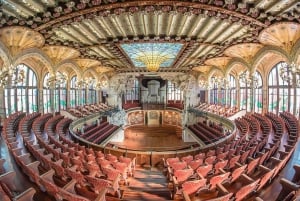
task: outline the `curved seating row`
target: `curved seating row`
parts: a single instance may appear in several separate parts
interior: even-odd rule
[[[236,107],[230,107],[222,105],[212,104],[203,103],[198,106],[194,108],[196,109],[200,109],[198,110],[210,112],[221,116],[228,117],[229,117],[237,113],[238,112],[238,108]]]
[[[199,153],[193,156],[188,156],[180,158],[169,158],[164,160],[170,182],[172,182],[174,196],[180,196],[187,201],[195,199],[201,199],[203,196],[212,200],[228,200],[233,197],[237,200],[243,200],[251,194],[259,192],[269,183],[274,179],[283,168],[289,159],[295,148],[295,143],[291,145],[287,142],[281,146],[285,148],[280,150],[279,149],[281,141],[270,135],[270,122],[266,120],[268,118],[254,114],[245,116],[246,120],[240,121],[243,128],[251,127],[251,125],[244,125],[245,123],[252,124],[250,120],[255,119],[257,122],[252,125],[252,139],[247,139],[241,136],[230,143],[204,153]],[[269,137],[272,137],[273,143],[267,143]],[[257,134],[253,134],[253,130],[257,130]],[[242,186],[238,190],[234,186]],[[263,130],[260,132],[260,127]]]
[[[209,126],[204,123],[200,122],[199,122],[189,126],[187,127],[200,139],[206,144],[210,144],[215,142],[222,138],[223,137],[225,137],[223,133],[222,133],[218,130]]]
[[[86,132],[82,133],[80,133],[80,137],[86,140],[95,144],[101,143],[101,142],[109,136],[115,131],[119,128],[118,126],[111,124],[105,121],[101,121],[100,124],[87,130]]]
[[[95,152],[92,150],[79,145],[70,140],[66,132],[71,120],[58,115],[57,116],[47,115],[40,116],[36,114],[33,115],[29,115],[22,119],[19,126],[21,135],[26,148],[22,148],[18,146],[18,142],[15,138],[11,139],[11,136],[6,136],[9,142],[10,149],[17,162],[17,164],[21,166],[24,173],[28,175],[32,181],[36,183],[42,190],[47,192],[57,199],[76,200],[105,200],[105,194],[109,193],[116,196],[120,194],[119,187],[120,178],[126,181],[128,175],[132,175],[134,170],[134,160],[124,157],[117,158],[111,155],[104,155],[101,151]],[[33,134],[28,132],[32,124]],[[32,155],[36,160],[32,161]]]
[[[112,109],[114,108],[103,103],[99,103],[97,104],[91,104],[80,106],[78,106],[74,108],[68,108],[68,110],[66,110],[74,116],[77,117],[82,117],[93,114],[93,113],[100,112],[104,112]]]

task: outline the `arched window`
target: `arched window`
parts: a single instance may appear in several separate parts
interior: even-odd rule
[[[175,86],[175,83],[173,83],[170,81],[168,81],[167,90],[167,94],[168,94],[167,96],[168,100],[174,101],[178,100],[179,101],[183,100],[183,93],[180,89]]]
[[[263,104],[263,97],[262,86],[263,88],[262,78],[261,74],[257,71],[256,71],[254,76],[256,79],[254,89],[255,87],[254,92],[254,111],[260,113],[262,112]]]
[[[217,104],[218,102],[218,83],[216,82],[212,82],[213,79],[214,81],[215,77],[212,77],[211,80],[212,88],[210,90],[210,104]]]
[[[5,102],[6,114],[7,116],[17,111],[21,111],[29,113],[36,112],[38,111],[38,98],[37,79],[36,75],[32,69],[24,64],[19,64],[16,69],[16,72],[13,74],[12,79],[11,86],[6,88],[5,91]],[[22,80],[15,79],[18,78],[23,76]]]
[[[78,96],[76,87],[77,77],[78,76],[74,76],[71,78],[70,85],[70,106],[73,107],[77,106],[78,104],[78,100],[77,96]]]
[[[236,80],[234,76],[233,75],[229,75],[229,84],[228,95],[227,106],[228,104],[231,108],[232,107],[236,106],[237,102],[236,86]]]
[[[85,86],[81,88],[81,92],[79,101],[79,105],[85,105],[86,103],[86,92],[87,90]]]
[[[66,86],[67,82],[65,79],[60,83],[55,85],[54,98],[54,104],[55,112],[57,112],[61,110],[66,110],[67,102],[67,90]],[[61,72],[57,72],[56,75],[56,77],[62,78],[66,78],[65,77]]]
[[[95,82],[94,80],[89,84],[88,89],[88,104],[92,104],[96,103],[96,93],[95,86]]]
[[[284,62],[279,62],[281,63],[276,64],[271,70],[269,74],[268,83],[268,92],[269,96],[268,97],[268,110],[277,114],[278,112],[287,111],[291,108],[293,110],[294,91],[292,90],[291,89],[291,84],[287,82],[283,81],[279,74],[280,70],[280,69],[284,64]]]
[[[46,113],[52,112],[51,111],[51,106],[50,93],[50,89],[48,83],[47,83],[50,76],[50,74],[48,73],[44,76],[43,83],[43,112]]]
[[[126,84],[126,97],[125,95],[126,101],[133,101],[138,102],[139,100],[139,83],[137,79],[130,79]]]
[[[248,87],[247,83],[243,82],[240,78],[239,80],[240,92],[240,110],[247,109],[248,95],[247,91]]]

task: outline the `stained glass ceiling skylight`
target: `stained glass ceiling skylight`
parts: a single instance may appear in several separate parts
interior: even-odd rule
[[[133,43],[129,44],[121,44],[120,46],[130,59],[135,67],[149,67],[150,63],[155,63],[159,65],[159,67],[171,67],[182,48],[184,44],[178,43]]]

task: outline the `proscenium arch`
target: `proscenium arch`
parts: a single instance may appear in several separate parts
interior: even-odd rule
[[[50,73],[54,73],[54,71],[52,67],[52,63],[51,61],[46,54],[45,54],[39,49],[35,48],[32,48],[28,49],[15,56],[16,59],[14,59],[13,65],[19,65],[17,64],[22,63],[22,61],[28,58],[35,58],[42,62],[49,72]]]
[[[70,68],[74,71],[76,75],[78,80],[81,80],[82,76],[83,78],[83,73],[81,69],[77,64],[75,61],[71,60],[66,60],[62,62],[57,65],[55,69],[55,72],[60,71],[61,71],[65,68]],[[70,78],[74,76],[73,74]]]

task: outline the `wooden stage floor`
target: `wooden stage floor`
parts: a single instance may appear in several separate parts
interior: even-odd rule
[[[197,144],[194,142],[183,142],[182,138],[176,134],[176,127],[172,126],[132,126],[125,129],[124,134],[124,142],[118,142],[110,143],[121,148],[130,150],[149,151],[167,151],[184,149],[188,148],[192,145]]]

